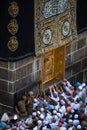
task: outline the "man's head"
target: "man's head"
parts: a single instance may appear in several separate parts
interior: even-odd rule
[[[28,96],[33,97],[34,95],[33,91],[29,91],[28,94]]]
[[[26,96],[22,96],[22,100],[26,101],[27,99],[27,97]]]

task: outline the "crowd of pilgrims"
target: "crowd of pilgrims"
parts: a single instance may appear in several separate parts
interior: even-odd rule
[[[87,81],[81,82],[77,81],[79,82],[72,83],[74,82],[70,82],[66,79],[63,79],[58,85],[55,83],[54,83],[50,86],[49,86],[47,90],[43,92],[39,92],[39,90],[35,95],[33,91],[29,91],[27,95],[23,95],[21,99],[22,100],[19,100],[16,107],[15,108],[15,114],[16,118],[10,119],[10,117],[8,113],[4,113],[1,118],[0,127],[1,130],[87,130]]]

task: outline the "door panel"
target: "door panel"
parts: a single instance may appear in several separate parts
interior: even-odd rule
[[[43,55],[42,56],[41,71],[42,84],[44,84],[51,80],[55,78],[59,80],[63,79],[64,77],[65,71],[64,73],[65,69],[65,46],[62,46],[62,47],[55,49],[54,50],[47,53]]]

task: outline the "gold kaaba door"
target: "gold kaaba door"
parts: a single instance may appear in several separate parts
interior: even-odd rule
[[[41,72],[42,78],[41,76],[42,80],[41,78],[42,82],[42,85],[46,83],[51,80],[56,78],[56,79],[60,80],[64,78],[65,70],[65,46],[62,46],[62,47],[55,49],[54,50],[47,53],[43,55],[42,54],[41,61]]]
[[[42,84],[46,83],[47,82],[52,79],[53,79],[54,63],[54,60],[53,51],[51,51],[43,55],[42,56],[42,68],[41,72],[42,76]]]

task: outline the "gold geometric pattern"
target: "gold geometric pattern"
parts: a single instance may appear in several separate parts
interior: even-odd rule
[[[7,28],[8,28],[8,31],[13,35],[15,35],[18,31],[18,24],[16,19],[14,19],[10,20],[10,21]]]
[[[18,15],[19,11],[19,8],[16,2],[14,1],[12,2],[11,3],[11,4],[8,9],[8,11],[11,17],[12,16],[14,18]]]
[[[9,50],[13,52],[17,50],[18,46],[18,41],[16,37],[14,36],[10,37],[10,40],[8,42],[8,46]]]

